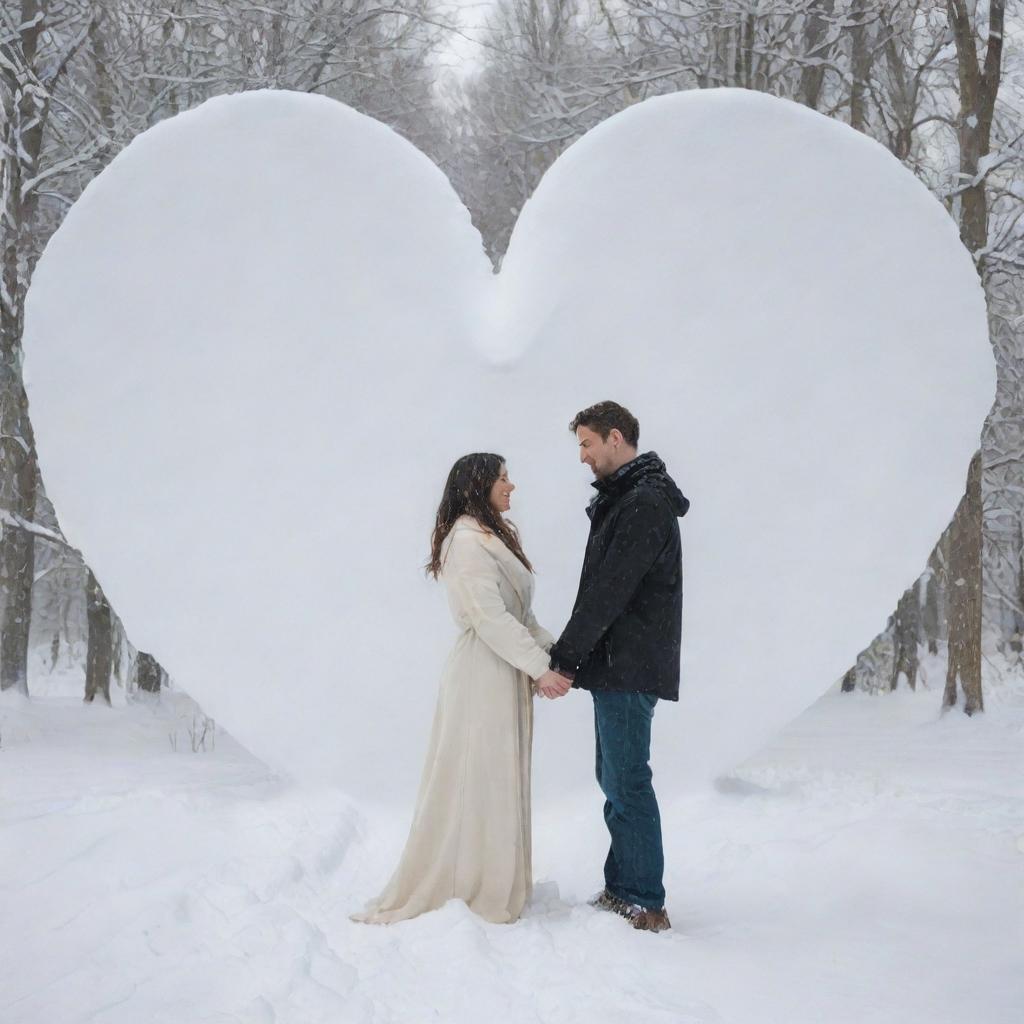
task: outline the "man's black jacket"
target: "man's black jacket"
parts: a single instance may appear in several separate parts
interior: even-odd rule
[[[653,451],[638,456],[608,477],[594,482],[597,493],[586,510],[592,522],[578,592],[570,621],[551,651],[551,667],[574,676],[573,686],[591,690],[638,691],[669,700],[678,700],[681,639],[682,584],[681,545],[678,518],[686,514],[690,504],[667,473],[664,464]]]

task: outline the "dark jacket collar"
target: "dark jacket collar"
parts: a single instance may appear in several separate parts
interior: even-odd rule
[[[647,481],[657,487],[669,500],[678,517],[685,515],[690,504],[668,474],[664,463],[655,452],[651,451],[637,456],[607,477],[593,481],[591,485],[597,492],[587,510],[591,517],[598,507],[612,504],[643,481]]]
[[[591,484],[600,494],[613,498],[619,497],[634,486],[643,477],[653,472],[665,472],[665,465],[654,451],[638,455],[607,477],[595,480]]]

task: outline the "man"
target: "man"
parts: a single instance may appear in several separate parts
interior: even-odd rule
[[[592,468],[596,492],[587,509],[591,524],[578,593],[571,619],[551,651],[551,668],[537,683],[544,697],[562,697],[571,686],[591,690],[594,704],[597,778],[606,799],[604,812],[612,843],[605,863],[605,887],[590,904],[621,914],[640,930],[661,931],[671,927],[664,906],[663,870],[664,864],[660,819],[649,763],[651,724],[657,699],[678,700],[682,595],[681,543],[678,520],[690,506],[654,452],[638,455],[639,424],[626,408],[606,400],[580,412],[569,425],[578,440],[581,461]]]

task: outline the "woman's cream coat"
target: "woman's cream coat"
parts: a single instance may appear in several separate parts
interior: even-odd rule
[[[439,907],[452,898],[462,898],[474,912],[492,922],[516,921],[529,897],[532,885],[530,771],[533,721],[532,682],[547,670],[552,637],[539,626],[532,612],[533,576],[497,537],[482,530],[474,518],[463,516],[456,523],[442,547],[442,577],[455,621],[462,631],[444,667],[428,752],[410,832],[400,863],[382,895],[354,919],[378,923],[402,920]]]

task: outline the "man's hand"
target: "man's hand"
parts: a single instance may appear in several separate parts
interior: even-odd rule
[[[572,683],[570,679],[552,670],[547,670],[537,681],[537,691],[543,696],[550,699],[554,699],[564,696],[571,688]]]

